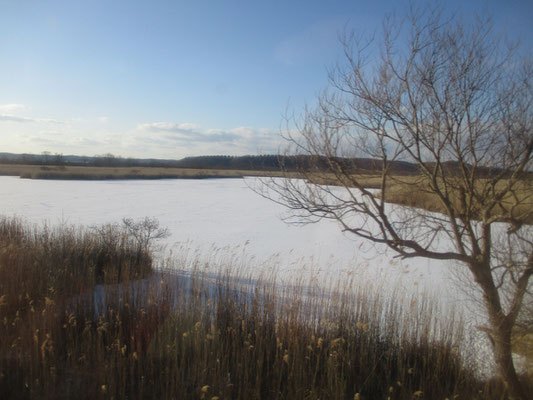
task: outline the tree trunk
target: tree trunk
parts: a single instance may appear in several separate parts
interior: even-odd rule
[[[518,378],[512,357],[511,338],[511,327],[503,324],[498,327],[492,326],[493,338],[494,356],[498,372],[508,390],[509,398],[513,400],[526,400],[526,395]]]
[[[527,397],[518,378],[512,357],[511,337],[514,324],[509,321],[503,309],[498,290],[495,285],[493,278],[490,272],[490,261],[489,257],[485,257],[483,262],[469,264],[470,268],[483,292],[483,296],[489,319],[490,331],[492,340],[494,360],[499,374],[508,392],[510,400],[526,400]]]

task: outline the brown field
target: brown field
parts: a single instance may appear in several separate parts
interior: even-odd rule
[[[18,176],[29,179],[57,179],[90,180],[133,179],[194,179],[217,178],[241,178],[245,176],[281,176],[282,172],[270,171],[224,170],[208,169],[167,168],[149,167],[115,167],[73,166],[50,166],[26,165],[0,164],[0,175]]]
[[[436,194],[427,190],[428,184],[425,178],[417,176],[395,178],[386,195],[386,200],[393,203],[411,206],[440,213],[446,213],[446,209]],[[504,196],[501,204],[493,208],[489,215],[491,217],[512,214],[513,220],[522,221],[528,224],[533,224],[533,183],[529,178],[515,182],[513,189]],[[469,212],[472,219],[481,219],[484,210],[479,200],[491,197],[489,180],[481,179],[477,182],[474,190],[477,198],[470,199],[466,193],[466,203],[470,205],[465,209],[461,204],[461,195],[460,184],[448,189],[453,203],[458,210],[463,209],[462,213]],[[502,179],[495,187],[495,192],[502,191],[509,182]]]
[[[392,175],[388,177],[386,199],[389,202],[441,213],[446,213],[446,209],[436,194],[427,189],[429,185],[426,178],[420,175]],[[490,213],[490,217],[501,215],[505,212],[512,211],[513,219],[529,224],[533,224],[533,179],[523,179],[516,182],[512,191],[505,195],[500,206],[496,206]],[[355,179],[366,188],[381,189],[382,177],[378,174],[368,174],[358,175]],[[320,174],[307,179],[316,184],[335,185],[342,185],[333,174]],[[459,182],[454,186],[450,179],[449,186],[450,198],[458,210],[462,209],[460,197]],[[485,198],[490,185],[488,179],[479,179],[475,188],[476,193],[479,199]],[[472,200],[468,208],[472,219],[476,220],[480,218],[483,210],[478,201]],[[495,191],[502,190],[509,182],[503,178],[495,187]],[[471,201],[467,196],[466,201]]]

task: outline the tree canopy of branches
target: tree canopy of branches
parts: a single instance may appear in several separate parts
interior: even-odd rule
[[[285,179],[268,181],[265,195],[290,208],[292,217],[300,223],[329,218],[338,221],[343,230],[373,242],[386,245],[401,257],[422,257],[449,261],[464,266],[470,285],[481,291],[487,316],[487,331],[493,345],[494,360],[511,398],[525,399],[512,357],[511,336],[531,291],[530,277],[533,273],[533,200],[532,64],[520,55],[518,46],[505,45],[495,37],[490,20],[482,18],[468,25],[446,17],[437,9],[412,10],[404,20],[385,18],[382,34],[366,41],[352,33],[343,36],[344,59],[329,74],[330,85],[318,98],[316,106],[306,108],[300,117],[289,118],[285,135],[288,141],[287,154],[305,155],[320,161],[320,169],[308,164],[300,171],[304,180]],[[406,188],[414,196],[427,196],[439,212],[393,206],[387,202],[395,188]],[[358,157],[377,159],[381,165],[373,179],[372,189],[368,187],[369,172],[351,161]],[[398,175],[391,166],[398,162],[409,162],[417,165],[417,174]]]

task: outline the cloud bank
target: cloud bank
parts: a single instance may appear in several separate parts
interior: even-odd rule
[[[1,104],[0,107],[0,114],[4,114],[11,115],[16,113],[19,112],[27,111],[29,109],[26,105],[20,104]]]
[[[228,129],[207,129],[195,123],[161,122],[138,123],[132,126],[116,125],[107,115],[59,120],[51,118],[41,118],[29,112],[30,108],[22,104],[0,104],[0,138],[3,144],[3,151],[19,153],[39,153],[46,151],[68,154],[89,155],[109,153],[126,157],[155,158],[170,158],[177,159],[189,156],[206,155],[235,155],[277,153],[279,136],[275,130],[246,127],[239,127]]]
[[[227,130],[219,129],[204,129],[197,124],[189,123],[159,122],[137,124],[138,135],[136,139],[140,141],[169,148],[174,148],[181,153],[187,152],[192,155],[207,154],[245,154],[272,153],[277,151],[278,145],[277,133],[267,129],[257,129],[249,127],[239,127]]]
[[[35,118],[24,116],[20,116],[19,114],[28,112],[30,109],[29,107],[23,104],[17,104],[14,103],[10,104],[0,104],[0,121],[12,122],[21,123],[54,123],[59,124],[63,122],[54,119],[42,118]]]

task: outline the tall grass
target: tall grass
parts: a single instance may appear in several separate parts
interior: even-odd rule
[[[149,249],[139,259],[132,256],[138,248],[125,231],[107,226],[90,230],[58,229],[30,229],[14,219],[3,219],[0,223],[0,398],[88,398],[271,399],[386,399],[503,398],[502,388],[483,385],[464,364],[458,350],[461,346],[460,325],[451,319],[444,321],[430,301],[412,298],[401,303],[400,298],[364,289],[354,291],[350,282],[328,288],[306,284],[277,286],[275,277],[256,279],[239,267],[227,266],[209,274],[196,259],[186,265],[175,259],[166,261],[165,267],[188,269],[188,273],[155,273],[150,276]],[[102,275],[98,272],[99,254],[106,254]]]
[[[446,209],[434,191],[429,189],[430,183],[426,176],[415,174],[394,174],[388,176],[386,200],[387,202],[421,209],[446,214]],[[483,204],[482,200],[488,195],[492,195],[490,190],[500,191],[504,190],[509,182],[507,179],[502,179],[492,188],[490,179],[484,178],[479,178],[471,193],[465,191],[460,189],[462,185],[458,177],[454,183],[451,175],[446,183],[450,199],[454,207],[462,212],[469,212],[473,219],[480,219],[483,211],[481,205]],[[527,224],[533,224],[533,184],[530,176],[525,176],[515,182],[512,189],[505,194],[498,205],[491,209],[490,215],[504,217],[510,212],[513,217]],[[365,188],[382,189],[382,175],[367,173],[352,176]],[[333,173],[324,172],[313,174],[306,178],[313,184],[326,185],[344,185]],[[465,200],[469,210],[463,210]],[[439,182],[443,190],[445,183]],[[474,193],[476,198],[472,199]]]
[[[26,179],[47,179],[70,180],[98,180],[129,179],[197,179],[220,178],[242,178],[245,176],[280,176],[283,174],[279,171],[243,170],[207,169],[181,168],[147,167],[107,167],[85,166],[47,166],[16,164],[0,164],[0,175],[19,176]]]
[[[428,179],[423,176],[415,176],[401,177],[392,178],[387,191],[386,201],[398,204],[446,214],[446,209],[434,191],[428,189],[429,185]],[[506,190],[509,180],[503,179],[492,188],[490,180],[479,178],[471,193],[460,189],[462,184],[458,178],[456,183],[449,179],[447,183],[450,200],[455,208],[463,213],[467,212],[474,220],[482,218],[484,204],[483,199],[488,196],[493,196],[491,190],[499,191]],[[530,176],[525,176],[524,178],[515,182],[512,189],[505,194],[498,205],[491,209],[490,216],[507,217],[509,213],[514,218],[528,224],[533,224],[533,184]],[[468,205],[465,211],[464,201]],[[414,197],[413,193],[418,193]]]

